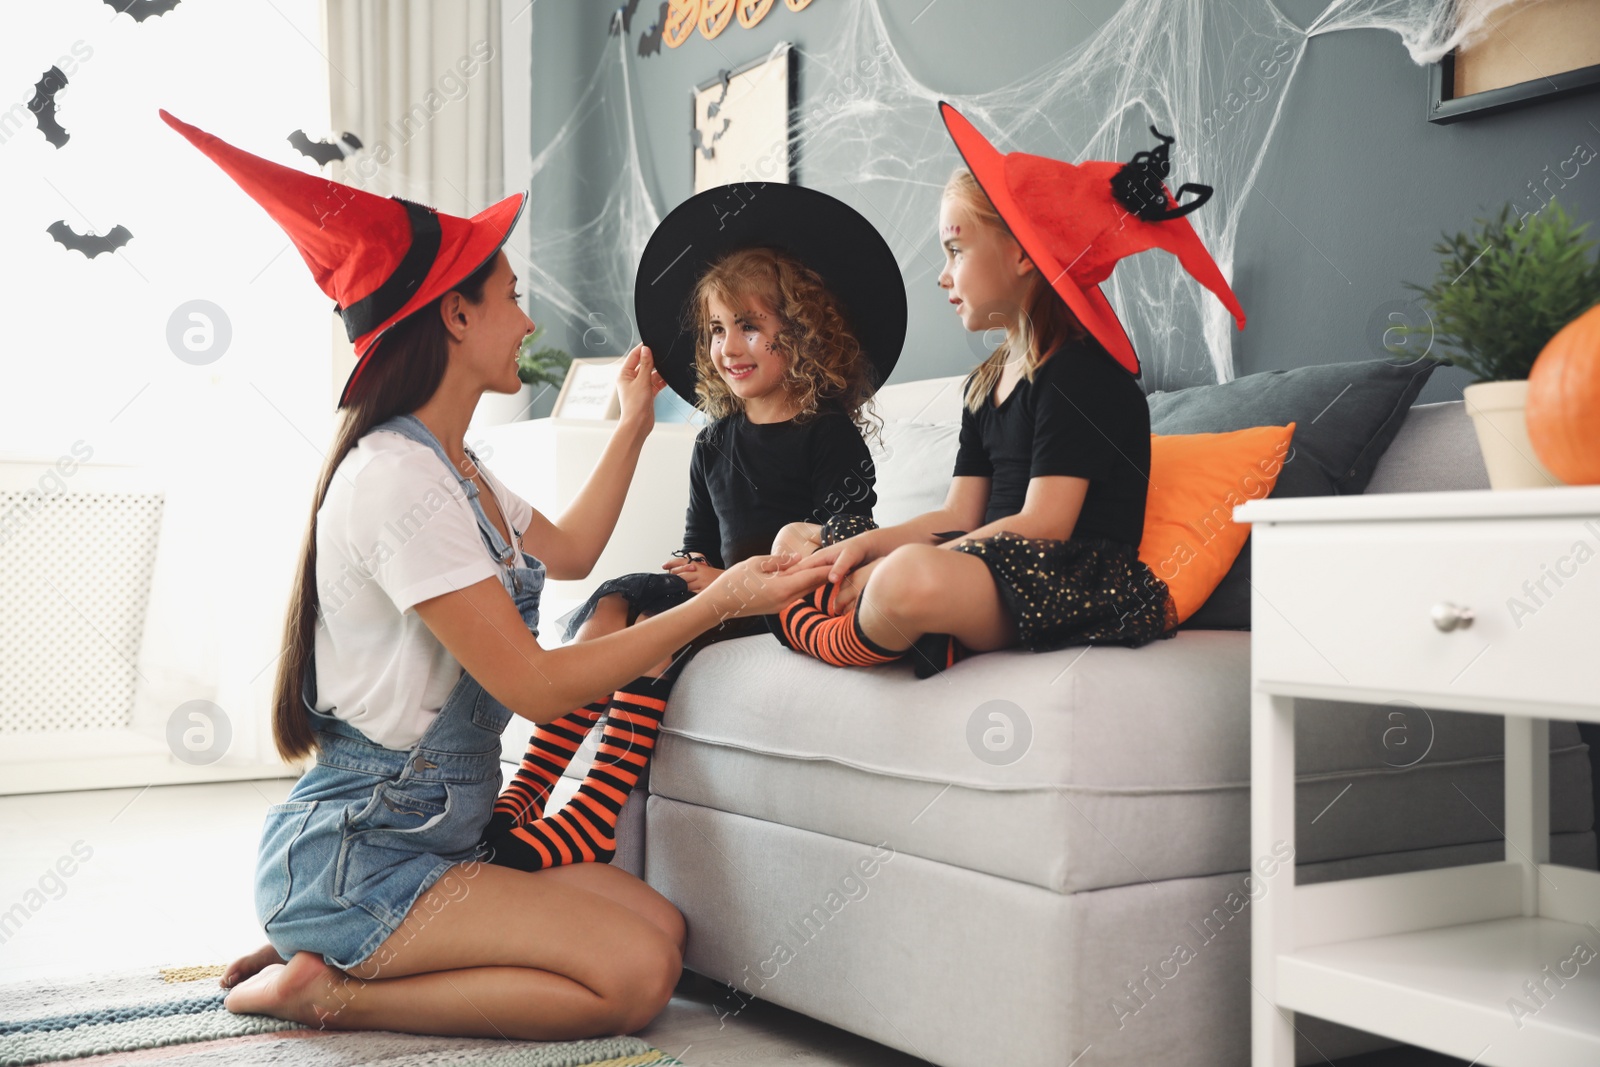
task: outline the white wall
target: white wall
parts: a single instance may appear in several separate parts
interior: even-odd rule
[[[141,664],[138,718],[154,730],[186,699],[216,700],[232,719],[234,742],[227,760],[251,761],[266,750],[264,712],[291,564],[308,514],[314,476],[331,435],[329,299],[321,293],[283,232],[226,175],[157,117],[160,107],[244,149],[311,172],[316,167],[285,141],[296,127],[317,139],[328,135],[328,88],[317,0],[275,0],[267,4],[182,2],[168,14],[138,22],[105,3],[12,4],[0,53],[0,276],[6,327],[0,346],[0,458],[52,459],[88,449],[94,462],[136,464],[166,489],[167,501]],[[175,311],[197,298],[217,306],[232,336],[225,350],[203,366],[181,358],[167,338]],[[57,95],[58,119],[71,137],[60,149],[49,145],[26,108],[35,81],[54,63],[68,74],[69,86]],[[123,249],[91,260],[52,241],[45,228],[59,218],[79,232],[125,226],[134,235]],[[112,539],[90,565],[117,582],[118,545]]]

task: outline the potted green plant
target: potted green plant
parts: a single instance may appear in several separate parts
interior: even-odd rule
[[[518,356],[518,369],[519,377],[525,386],[546,385],[558,388],[563,382],[572,360],[572,356],[561,350],[542,343],[543,327],[538,327],[534,332],[524,338]]]
[[[1553,198],[1540,212],[1516,217],[1508,203],[1495,218],[1479,219],[1473,232],[1445,236],[1433,249],[1442,256],[1439,274],[1430,286],[1406,285],[1419,293],[1432,323],[1402,328],[1406,334],[1431,330],[1433,339],[1447,351],[1430,346],[1427,357],[1468,371],[1475,380],[1464,389],[1463,399],[1474,424],[1493,488],[1538,487],[1561,484],[1540,463],[1529,441],[1523,412],[1530,367],[1548,341],[1564,326],[1600,299],[1600,266],[1588,255],[1595,242],[1582,239],[1588,224],[1578,225]]]
[[[562,350],[545,344],[543,327],[539,327],[531,334],[525,336],[519,348],[517,359],[519,378],[523,384],[516,394],[485,393],[479,403],[478,416],[481,421],[491,424],[528,419],[530,410],[540,394],[539,387],[559,387],[563,382],[572,357]]]

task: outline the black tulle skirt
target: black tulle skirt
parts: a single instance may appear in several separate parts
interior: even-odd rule
[[[565,641],[572,641],[578,630],[593,614],[601,600],[608,596],[619,595],[629,604],[629,624],[642,615],[655,615],[687,601],[693,596],[685,580],[674,574],[658,572],[629,574],[603,581],[581,605],[557,619],[557,626],[561,627]]]
[[[614,595],[622,597],[629,605],[628,625],[632,625],[638,617],[658,614],[687,601],[694,595],[682,577],[664,571],[629,574],[606,580],[579,607],[556,619],[556,625],[562,628],[565,642],[573,640],[578,630],[591,616],[602,598]],[[837,514],[822,525],[819,532],[821,544],[825,546],[877,527],[870,518],[851,514]],[[724,620],[718,627],[697,638],[694,643],[703,644],[770,631],[765,616]]]
[[[619,595],[629,606],[628,624],[632,625],[639,617],[659,614],[691,599],[694,595],[689,589],[686,581],[677,575],[664,572],[648,573],[629,574],[606,580],[579,606],[557,619],[557,626],[562,628],[565,641],[572,642],[578,630],[592,615],[602,598]],[[726,619],[715,628],[699,636],[691,643],[700,646],[718,641],[769,632],[763,616]]]
[[[1081,644],[1109,644],[1138,647],[1160,638],[1172,637],[1178,615],[1167,586],[1139,559],[1135,546],[1104,539],[1059,540],[1025,537],[1003,531],[993,536],[962,543],[952,549],[979,557],[990,569],[1002,604],[1016,625],[1021,649],[1045,651]]]

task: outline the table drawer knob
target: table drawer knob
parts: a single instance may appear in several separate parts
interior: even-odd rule
[[[1431,613],[1432,620],[1437,629],[1443,632],[1470,628],[1474,618],[1471,608],[1447,602],[1440,602],[1433,607]]]

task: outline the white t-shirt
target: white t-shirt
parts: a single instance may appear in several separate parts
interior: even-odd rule
[[[403,751],[415,745],[462,675],[462,666],[410,608],[417,603],[503,574],[480,534],[470,503],[450,467],[429,447],[393,432],[382,431],[365,434],[338,466],[318,514],[316,575],[321,617],[315,629],[316,708],[349,722],[376,743]],[[526,531],[532,507],[480,467],[513,531]]]

